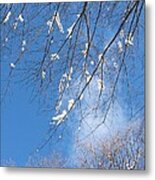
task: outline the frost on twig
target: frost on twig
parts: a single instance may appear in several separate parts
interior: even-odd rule
[[[82,94],[81,93],[79,100],[82,100],[84,95]]]
[[[25,51],[26,41],[27,40],[23,40],[22,42],[22,46],[21,50],[22,52]]]
[[[123,46],[121,41],[118,41],[117,45],[118,45],[119,54],[120,53],[124,52],[123,51]]]
[[[74,22],[67,30],[68,33],[66,37],[67,38],[71,39],[72,37],[73,30],[75,26],[76,23]]]
[[[41,75],[43,80],[46,78],[46,72],[43,70]]]
[[[131,33],[130,33],[125,40],[125,43],[127,47],[132,46],[133,46],[133,37]]]
[[[64,33],[64,30],[61,22],[59,13],[58,12],[54,12],[54,13],[53,17],[49,20],[47,22],[47,26],[49,27],[48,32],[49,35],[54,29],[53,27],[54,21],[55,21],[57,25],[60,32],[63,33]]]
[[[20,22],[24,22],[24,19],[21,13],[18,17],[18,19]]]
[[[56,14],[55,11],[53,16],[50,20],[46,21],[48,22],[46,23],[49,28],[48,30],[48,34],[49,34],[54,30],[53,26],[54,22],[56,16],[54,15]]]
[[[23,18],[22,14],[18,14],[20,15],[18,16],[13,24],[13,29],[16,30],[18,25],[19,20],[22,24],[24,22],[24,18]]]
[[[16,30],[18,25],[18,21],[17,21],[13,23],[13,29]]]
[[[102,79],[98,79],[97,81],[98,89],[100,91],[106,90],[105,89],[104,83]]]
[[[49,34],[53,31],[53,18],[52,20],[48,20],[47,23],[48,29],[49,27],[48,31],[48,35]]]
[[[70,67],[70,69],[68,73],[65,72],[62,76],[59,83],[59,93],[62,93],[65,89],[66,88],[70,87],[69,86],[69,82],[72,80],[73,68],[74,67]]]
[[[68,75],[67,78],[68,81],[71,81],[73,72],[73,67],[70,67],[70,70]]]
[[[57,104],[55,108],[57,113],[58,112],[59,112],[60,109],[62,104],[62,100],[59,99]]]
[[[13,69],[16,67],[14,63],[10,63],[10,67]]]
[[[57,53],[53,53],[52,55],[51,53],[51,61],[54,61],[60,59],[59,55]]]
[[[123,28],[120,32],[120,37],[123,38],[124,38],[125,33]]]
[[[74,99],[70,99],[68,102],[68,111],[69,111],[73,108],[74,104]]]
[[[8,38],[6,36],[5,41],[6,42],[8,42]]]
[[[88,49],[89,45],[88,47],[88,43],[85,44],[85,48],[86,49],[82,50],[82,52],[84,56],[85,59],[87,57]]]
[[[59,13],[57,12],[55,16],[56,16],[55,19],[60,32],[63,33],[64,33],[63,27],[61,22],[60,19]]]
[[[62,139],[62,135],[58,135],[60,136],[57,138]]]
[[[5,24],[9,19],[11,15],[11,11],[9,11],[6,16],[3,22]]]
[[[116,61],[115,63],[114,61],[113,65],[116,70],[118,70],[118,66],[119,67]]]
[[[59,82],[59,88],[58,86],[59,92],[60,93],[62,93],[63,92],[65,88],[65,83],[66,85],[64,77],[62,77]]]
[[[87,69],[85,72],[86,82],[88,83],[90,80],[92,76],[91,75]]]
[[[91,60],[90,63],[92,66],[95,64],[93,60]]]
[[[103,57],[103,53],[100,53],[98,56],[98,60],[101,61]]]

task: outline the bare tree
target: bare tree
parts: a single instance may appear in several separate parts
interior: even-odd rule
[[[61,155],[57,153],[54,153],[50,154],[51,155],[41,157],[41,156],[34,157],[33,155],[33,157],[29,157],[28,161],[26,165],[28,167],[44,167],[45,169],[45,167],[49,168],[47,167],[54,168],[63,168],[66,160],[65,160],[60,156]]]
[[[145,162],[144,141],[144,129],[142,121],[138,121],[131,124],[129,124],[129,125],[124,132],[117,132],[111,137],[106,137],[99,140],[94,143],[91,141],[87,140],[83,142],[77,142],[75,150],[76,151],[75,156],[73,154],[73,160],[78,168],[85,168],[108,169],[117,169],[132,170],[141,169],[141,170],[145,169]]]

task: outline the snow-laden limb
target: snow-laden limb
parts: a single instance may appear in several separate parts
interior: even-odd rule
[[[68,102],[68,111],[69,111],[73,108],[75,100],[74,102],[74,99],[70,99]]]
[[[57,126],[58,125],[63,122],[67,114],[67,111],[65,110],[63,110],[61,114],[57,114],[59,115],[53,117],[52,120],[57,122]]]
[[[99,91],[103,91],[105,88],[105,87],[104,83],[102,79],[98,79],[97,82],[98,89]]]
[[[68,112],[74,107],[75,101],[74,99],[70,99],[69,101],[68,99],[68,111],[64,110],[62,111],[63,112],[57,115],[52,118],[53,121],[56,121],[57,126],[58,125],[63,122],[64,122],[64,121],[66,117]],[[60,101],[60,104],[59,102],[56,109],[57,113],[60,109],[60,107],[62,103],[62,101]]]
[[[120,53],[124,52],[123,51],[123,46],[121,41],[118,41],[117,45],[118,45],[119,54]]]
[[[57,53],[53,53],[52,55],[51,53],[51,61],[59,60],[60,58],[58,54]]]
[[[6,16],[4,20],[3,19],[3,24],[4,24],[8,21],[9,21],[11,15],[11,11],[9,11]]]
[[[130,33],[125,40],[125,43],[127,47],[135,45],[133,43],[133,37],[131,33]]]
[[[61,22],[59,13],[57,11],[55,19],[56,22],[60,32],[63,33],[64,33],[64,30]]]
[[[13,69],[16,67],[14,63],[10,63],[10,67]]]

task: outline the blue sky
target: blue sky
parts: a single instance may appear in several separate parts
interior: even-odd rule
[[[10,70],[9,64],[16,61],[20,53],[22,45],[22,39],[26,40],[28,50],[24,54],[18,66],[14,70],[9,89],[3,102],[1,108],[1,159],[6,160],[10,158],[15,161],[18,166],[25,166],[29,156],[35,154],[36,150],[48,137],[49,122],[55,114],[54,108],[56,99],[58,95],[58,84],[64,70],[66,64],[61,59],[67,59],[67,49],[71,47],[67,42],[65,47],[60,54],[60,59],[62,62],[57,62],[51,66],[54,81],[49,89],[40,89],[43,91],[34,99],[33,99],[41,86],[37,81],[24,81],[25,76],[21,73],[27,73],[31,79],[34,69],[39,67],[39,60],[43,57],[45,40],[48,36],[48,27],[46,23],[57,8],[57,4],[53,4],[45,7],[44,4],[28,4],[24,10],[23,13],[24,22],[18,22],[17,30],[13,31],[11,28],[16,18],[21,11],[24,5],[23,4],[19,4],[7,7],[5,13],[11,8],[12,15],[10,17],[9,21],[4,26],[1,32],[2,42],[4,42],[8,37],[8,41],[1,51],[1,90],[5,89],[8,79],[8,74]],[[129,80],[132,86],[131,91],[134,89],[134,92],[130,92],[131,97],[129,97],[127,89],[128,87],[124,77],[126,72],[122,69],[120,80],[116,89],[117,101],[119,105],[115,110],[119,115],[118,118],[122,124],[120,127],[130,119],[131,114],[129,110],[133,106],[133,113],[137,111],[139,108],[144,106],[144,20],[144,11],[142,11],[142,16],[140,17],[141,27],[135,36],[134,43],[134,48],[129,48],[127,55],[126,61],[130,75]],[[59,128],[52,138],[51,143],[48,143],[46,147],[42,149],[40,153],[44,155],[49,154],[49,152],[60,152],[65,157],[69,156],[74,144],[75,133],[80,118],[77,114],[77,108],[75,108],[75,112],[70,113],[70,119],[65,128],[63,126]],[[104,46],[109,42],[111,38],[118,28],[119,24],[119,19],[123,10],[126,6],[125,2],[121,2],[118,6],[114,13],[109,19],[112,25],[102,24],[101,18],[99,21],[100,25],[96,32],[96,35],[94,39],[94,44],[98,49],[89,53],[95,58],[102,51]],[[71,26],[77,18],[77,15],[83,6],[83,3],[73,3],[64,7],[69,13],[64,17],[61,4],[58,12],[62,13],[61,20],[64,28],[65,34],[60,33],[57,25],[50,40],[54,40],[54,45],[51,46],[50,52],[55,53],[61,46],[63,38],[66,37],[67,32],[67,28]],[[75,79],[80,75],[80,68],[82,66],[83,56],[81,52],[85,47],[85,42],[88,37],[84,35],[80,40],[79,46],[80,46],[75,57],[75,67],[73,67],[79,71],[77,74],[73,75]],[[111,64],[113,57],[118,59],[117,61],[119,65],[119,59],[122,56],[117,54],[117,44],[119,37],[112,47],[112,51],[107,54],[106,58],[111,60],[109,64]],[[99,3],[90,4],[90,13],[92,17],[90,24],[93,30],[96,14],[91,13],[98,11]],[[109,77],[105,81],[106,86],[110,87],[109,83],[115,76],[115,72],[108,75],[108,70],[104,75]],[[71,96],[75,94],[76,90],[75,88],[76,83],[74,83],[72,87],[75,91],[70,94],[65,94],[63,107]],[[89,99],[89,92],[86,91],[85,103],[93,104],[95,102],[94,97]],[[43,28],[42,32],[37,39],[33,41],[36,31]],[[96,90],[92,81],[91,91],[90,92],[96,96]],[[107,11],[105,13],[105,17],[111,4],[107,3],[104,7]],[[86,29],[85,25],[81,23],[83,33],[86,33]],[[138,115],[143,119],[143,108]],[[93,72],[93,67],[90,65],[89,71]],[[46,109],[52,106],[52,110],[50,111]],[[105,92],[107,95],[109,91],[108,87]],[[63,134],[63,139],[58,138]],[[75,40],[75,36],[72,37],[73,41]],[[32,68],[32,72],[27,68]],[[50,71],[46,72],[49,76]],[[37,15],[40,9],[41,13]],[[86,108],[84,104],[82,108]],[[102,13],[105,11],[102,8]],[[114,15],[116,12],[118,16]],[[115,52],[116,56],[112,54]],[[111,114],[108,116],[111,118]],[[118,110],[120,105],[120,110]]]

